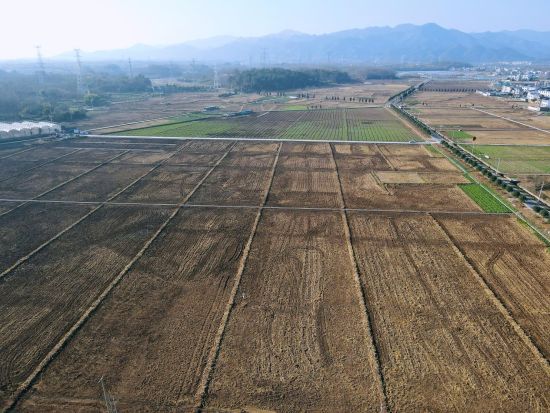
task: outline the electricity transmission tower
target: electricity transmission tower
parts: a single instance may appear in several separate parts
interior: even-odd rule
[[[215,89],[219,89],[219,77],[217,67],[217,65],[215,65],[214,68],[214,77],[213,88]]]
[[[44,82],[45,74],[45,69],[43,60],[41,52],[41,47],[42,46],[39,45],[35,46],[37,53],[37,60],[39,69],[38,72],[39,82],[42,83]]]
[[[84,85],[82,73],[82,64],[80,54],[80,49],[74,49],[75,54],[76,58],[78,72],[77,73],[77,93],[79,94],[83,94],[84,92]]]
[[[129,72],[130,78],[131,78],[135,77],[133,75],[133,70],[132,61],[130,57],[128,59]]]
[[[262,51],[261,59],[262,63],[262,67],[265,68],[267,67],[267,53],[266,48],[263,48]]]
[[[107,392],[104,382],[103,376],[102,376],[99,381],[101,385],[103,397],[107,410],[108,413],[117,413],[117,410],[115,402],[111,395]]]

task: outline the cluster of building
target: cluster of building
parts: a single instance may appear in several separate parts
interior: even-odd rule
[[[24,121],[26,122],[8,123],[0,123],[0,139],[21,138],[36,136],[43,136],[50,135],[61,132],[61,126],[57,124],[48,122],[36,122]]]
[[[508,80],[493,82],[490,90],[478,90],[477,92],[485,96],[490,96],[507,97],[530,103],[535,103],[528,109],[536,111],[550,111],[550,82],[546,81],[530,82],[526,83],[518,82],[512,82]]]

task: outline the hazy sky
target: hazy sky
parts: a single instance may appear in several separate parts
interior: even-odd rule
[[[435,22],[445,27],[468,31],[487,31],[520,29],[549,30],[550,0],[313,0],[72,0],[0,0],[2,20],[0,27],[0,60],[35,56],[34,45],[41,45],[44,56],[51,56],[77,47],[87,51],[127,47],[137,43],[156,44],[167,44],[220,35],[257,36],[289,29],[318,34],[348,29],[414,23]]]

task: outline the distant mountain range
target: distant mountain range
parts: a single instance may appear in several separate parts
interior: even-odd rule
[[[83,59],[91,61],[131,59],[147,61],[187,61],[192,59],[211,62],[238,62],[255,65],[281,63],[328,63],[417,64],[449,62],[475,63],[509,61],[550,61],[550,32],[539,32],[527,30],[475,33],[467,33],[452,29],[447,29],[433,23],[422,25],[405,24],[394,27],[377,27],[349,30],[320,35],[313,35],[292,31],[287,31],[262,37],[244,38],[224,36],[160,47],[139,44],[126,49],[111,50],[83,53]],[[73,58],[72,52],[57,56],[57,59]]]

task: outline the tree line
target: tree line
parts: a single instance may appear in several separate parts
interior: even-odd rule
[[[316,69],[308,70],[293,70],[278,68],[267,68],[263,69],[254,69],[235,72],[229,80],[233,88],[246,92],[256,92],[260,93],[264,92],[300,89],[308,87],[335,84],[353,83],[354,81],[346,72],[331,70]]]
[[[151,90],[151,80],[142,75],[131,77],[121,74],[99,73],[87,73],[83,78],[83,91],[77,91],[76,75],[72,74],[47,73],[39,74],[27,74],[14,71],[0,71],[0,121],[37,120],[52,120],[57,122],[72,121],[85,117],[86,113],[84,106],[97,106],[109,103],[110,93],[142,92]]]

